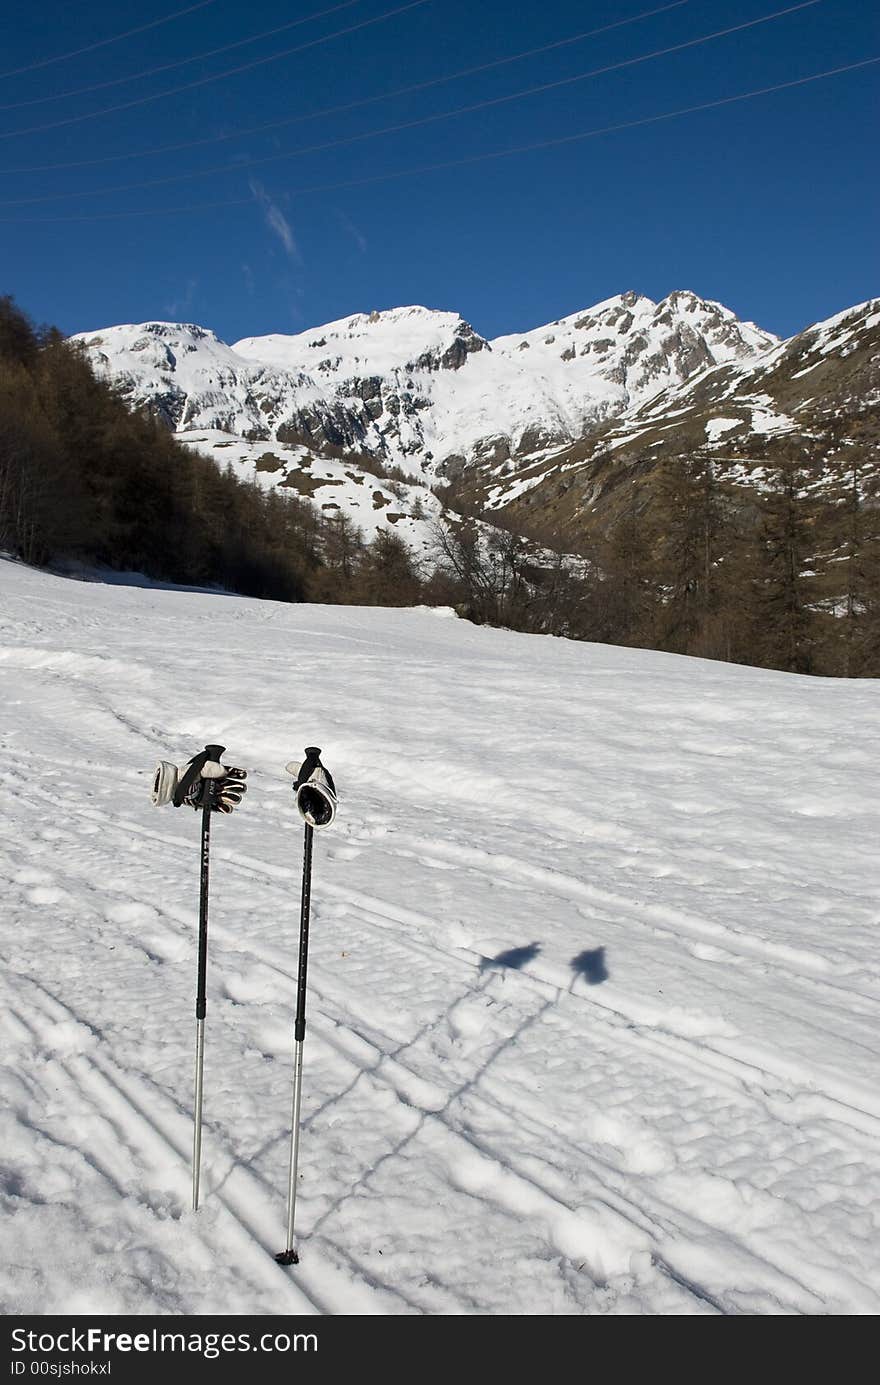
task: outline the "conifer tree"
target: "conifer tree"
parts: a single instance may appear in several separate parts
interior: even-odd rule
[[[811,518],[806,490],[806,478],[801,457],[788,455],[770,470],[762,514],[758,652],[763,663],[792,672],[805,673],[811,671],[814,624],[808,601],[807,575],[812,549]]]
[[[413,604],[419,599],[420,583],[410,551],[402,539],[388,528],[380,528],[373,541],[366,549],[360,562],[355,587],[360,604],[391,606],[404,606]]]

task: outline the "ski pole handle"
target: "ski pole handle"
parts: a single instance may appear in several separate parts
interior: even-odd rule
[[[165,761],[160,761],[155,771],[151,794],[151,800],[156,807],[172,803],[176,808],[182,805],[188,793],[199,778],[203,776],[202,772],[205,765],[211,762],[219,764],[220,758],[225,752],[225,747],[215,744],[205,745],[204,750],[193,756],[184,769],[180,772],[176,765]]]
[[[193,757],[177,784],[173,797],[175,807],[181,806],[193,785],[202,775],[203,767],[210,761],[217,762],[225,751],[225,747],[218,745],[207,745],[203,751]]]
[[[297,808],[309,828],[320,828],[328,826],[335,820],[338,798],[333,778],[321,761],[320,747],[310,746],[305,748],[305,760],[297,767],[296,761],[290,761],[286,766],[286,771],[294,777],[294,790]]]

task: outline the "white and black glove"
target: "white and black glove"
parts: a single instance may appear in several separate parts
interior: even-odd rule
[[[298,766],[294,760],[287,764],[286,771],[296,778],[293,787],[299,812],[306,822],[313,827],[327,827],[335,820],[338,798],[332,775],[320,762],[321,750],[316,747],[305,747],[306,759]]]
[[[207,762],[203,768],[201,774],[193,783],[184,796],[183,803],[197,810],[203,806],[206,793],[211,796],[211,809],[229,814],[240,804],[247,790],[246,779],[248,774],[245,770],[220,764],[216,762]],[[210,771],[223,771],[219,775]]]
[[[187,805],[197,809],[203,806],[206,794],[210,795],[211,809],[229,814],[240,804],[246,789],[247,771],[220,763],[220,757],[224,752],[224,746],[209,745],[184,767],[180,768],[168,762],[160,762],[155,773],[151,797],[155,807],[171,803],[176,807]]]

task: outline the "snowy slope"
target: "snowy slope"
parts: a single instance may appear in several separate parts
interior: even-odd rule
[[[459,316],[417,306],[359,315],[299,335],[251,338],[235,343],[233,350],[251,360],[323,381],[348,408],[354,407],[364,381],[372,382],[376,410],[375,427],[381,441],[371,437],[371,445],[400,462],[418,452],[442,471],[462,459],[529,452],[555,441],[575,438],[591,425],[632,408],[668,385],[681,383],[700,367],[750,357],[777,340],[751,324],[742,324],[722,305],[701,300],[689,292],[675,292],[660,303],[629,291],[569,317],[522,334],[487,341]]]
[[[0,1298],[6,1311],[98,1313],[876,1313],[880,1307],[880,1162],[877,759],[880,746],[876,688],[478,628],[428,611],[285,606],[227,597],[76,583],[0,562],[0,681],[3,691],[2,977],[2,1205],[7,1229]],[[252,774],[244,807],[215,825],[207,1038],[203,1210],[188,1211],[197,892],[197,820],[189,811],[153,810],[147,795],[156,758],[183,758],[214,737]],[[316,841],[300,1202],[301,1266],[284,1272],[271,1259],[283,1237],[301,832],[282,765],[307,743],[320,743],[343,791],[339,824]],[[210,644],[210,677],[196,653]]]
[[[447,512],[430,489],[414,480],[392,480],[350,460],[320,453],[296,444],[250,442],[220,431],[207,429],[179,434],[183,444],[214,459],[221,468],[230,467],[239,480],[252,481],[267,489],[279,486],[307,499],[327,517],[343,512],[357,527],[366,541],[372,541],[380,528],[390,528],[407,543],[414,555],[436,563],[437,543],[434,531],[437,520]]]
[[[468,353],[491,349],[457,313],[430,310],[418,305],[367,314],[358,314],[294,335],[277,334],[243,339],[233,345],[232,350],[250,360],[269,363],[280,369],[292,372],[307,370],[317,377],[335,377],[339,379],[391,375],[397,371],[412,371],[460,367]]]

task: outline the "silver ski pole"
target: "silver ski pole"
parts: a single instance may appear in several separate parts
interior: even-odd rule
[[[299,1258],[294,1246],[294,1231],[299,1152],[300,1117],[302,1082],[308,952],[310,899],[313,829],[310,823],[306,821],[304,832],[304,850],[299,949],[297,1003],[294,1030],[295,1047],[287,1212],[287,1228],[286,1249],[275,1257],[278,1263],[284,1265],[297,1264]]]

